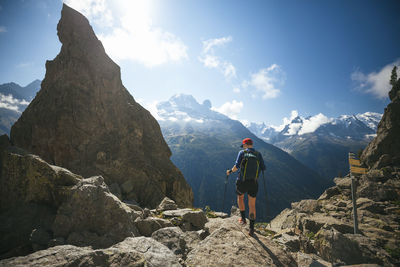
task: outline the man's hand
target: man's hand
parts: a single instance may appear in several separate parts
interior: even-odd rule
[[[232,172],[232,170],[230,169],[226,171],[226,175],[229,176]]]

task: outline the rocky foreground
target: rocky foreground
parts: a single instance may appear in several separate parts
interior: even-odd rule
[[[316,200],[311,199],[293,203],[291,209],[286,209],[272,221],[265,231],[279,232],[272,237],[291,251],[300,251],[306,253],[315,253],[325,260],[339,265],[350,264],[373,263],[382,266],[399,266],[400,260],[400,168],[387,168],[380,170],[373,170],[357,179],[357,207],[359,227],[359,233],[354,235],[352,202],[351,193],[351,181],[350,177],[335,178],[336,185],[328,189]]]
[[[256,238],[250,238],[247,234],[247,230],[237,223],[238,218],[233,211],[231,218],[225,213],[206,212],[193,208],[179,209],[173,200],[165,198],[156,209],[151,210],[139,207],[137,203],[123,202],[111,192],[101,176],[84,178],[58,166],[50,165],[40,158],[10,144],[7,136],[0,136],[0,159],[1,165],[0,188],[0,259],[0,266],[161,266],[229,266],[241,264],[252,266],[297,266],[296,258],[269,237],[258,234]],[[313,261],[311,257],[305,256],[301,260]]]
[[[5,135],[0,140],[1,147],[0,212],[1,257],[0,266],[234,266],[240,265],[255,266],[325,266],[368,263],[373,263],[382,266],[397,266],[399,262],[400,174],[399,169],[386,167],[382,170],[373,170],[358,179],[358,207],[360,234],[354,235],[351,216],[352,211],[349,178],[335,178],[336,186],[330,188],[317,200],[304,200],[293,204],[291,209],[285,210],[268,225],[258,224],[255,238],[248,236],[247,228],[238,224],[238,212],[234,207],[229,218],[227,214],[190,208],[179,209],[173,200],[165,198],[156,209],[141,208],[135,203],[124,203],[111,192],[101,176],[84,178],[60,167],[50,165],[38,157],[11,145]]]

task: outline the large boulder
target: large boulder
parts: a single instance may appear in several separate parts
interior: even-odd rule
[[[165,197],[161,202],[157,208],[157,211],[162,212],[160,211],[172,210],[176,210],[178,207],[175,202],[167,197]]]
[[[25,255],[35,250],[47,248],[49,246],[67,243],[81,246],[106,247],[139,234],[134,223],[135,219],[142,213],[131,209],[110,192],[102,177],[98,176],[85,179],[80,176],[60,167],[50,165],[37,156],[31,154],[12,146],[6,146],[0,153],[0,258]]]
[[[140,212],[135,212],[110,192],[101,176],[80,180],[78,184],[72,187],[70,196],[58,209],[53,226],[54,237],[63,237],[68,240],[72,240],[68,243],[75,245],[84,246],[92,245],[95,248],[101,248],[108,247],[130,236],[137,236],[138,232],[133,221],[140,216]]]
[[[172,227],[173,225],[170,221],[163,219],[155,217],[148,217],[144,219],[138,218],[135,222],[135,224],[139,231],[141,235],[148,237],[149,237],[153,234],[152,233],[162,228],[168,227]]]
[[[11,129],[11,139],[13,144],[39,156],[51,164],[66,168],[85,177],[102,175],[108,185],[117,183],[121,189],[122,199],[134,199],[142,206],[155,207],[166,196],[174,200],[180,206],[191,206],[193,201],[192,191],[182,174],[170,160],[171,152],[162,135],[159,124],[150,113],[138,104],[122,84],[119,66],[108,57],[101,43],[95,35],[87,19],[81,14],[64,4],[61,13],[61,18],[57,27],[59,40],[62,44],[60,53],[52,60],[46,62],[46,74],[39,92]]]
[[[321,257],[333,263],[359,264],[360,263],[375,263],[380,265],[384,265],[384,261],[382,260],[382,256],[389,258],[386,252],[381,248],[377,254],[376,245],[370,240],[362,235],[342,234],[333,228],[329,230],[323,229],[318,232],[315,238],[315,247]],[[391,266],[388,262],[385,263]]]
[[[189,231],[191,231],[203,229],[207,221],[207,218],[205,214],[202,210],[184,209],[178,209],[176,210],[169,210],[165,211],[162,213],[164,218],[171,218],[169,219],[178,218],[179,220],[179,225],[183,229]]]
[[[163,244],[169,248],[175,254],[181,257],[185,256],[187,248],[186,246],[185,235],[183,231],[178,227],[166,227],[168,228],[163,228],[158,230],[153,233],[151,237],[155,240]]]
[[[0,266],[77,266],[140,266],[181,266],[177,257],[165,246],[151,238],[140,237],[128,238],[121,242],[109,248],[94,250],[89,247],[79,247],[68,245],[53,247],[46,250],[39,251],[24,257],[18,257],[0,261]]]

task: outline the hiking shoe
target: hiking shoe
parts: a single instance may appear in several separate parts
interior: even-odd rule
[[[240,225],[246,225],[246,220],[242,218],[240,218],[239,221],[238,221]]]
[[[255,235],[254,229],[250,229],[248,233],[250,237],[251,236],[254,237]]]

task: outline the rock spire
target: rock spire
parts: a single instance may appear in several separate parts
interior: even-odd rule
[[[112,191],[125,200],[133,200],[144,206],[154,207],[166,196],[176,201],[179,206],[191,206],[193,201],[193,193],[182,174],[170,160],[171,152],[163,138],[159,125],[149,112],[137,103],[122,84],[119,66],[112,61],[106,54],[102,44],[97,38],[87,19],[83,15],[64,4],[62,9],[61,18],[57,27],[59,40],[62,44],[61,50],[54,60],[46,61],[46,74],[41,86],[41,90],[11,129],[11,139],[13,144],[38,155],[51,164],[61,166],[86,177],[97,175],[102,175]]]

